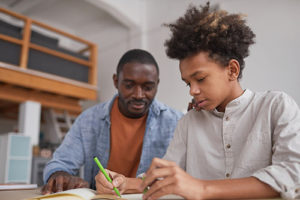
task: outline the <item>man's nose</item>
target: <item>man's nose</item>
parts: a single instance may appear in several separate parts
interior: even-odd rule
[[[134,93],[134,97],[139,99],[144,97],[144,93],[142,87],[139,87],[139,86],[135,88]]]

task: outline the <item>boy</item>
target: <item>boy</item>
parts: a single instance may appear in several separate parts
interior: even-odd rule
[[[179,121],[173,137],[164,159],[154,158],[140,188],[151,186],[149,190],[144,194],[143,199],[155,199],[167,194],[176,194],[188,199],[219,199],[268,198],[281,196],[285,198],[293,198],[300,197],[300,112],[296,103],[287,95],[281,92],[270,92],[256,93],[247,89],[243,90],[239,83],[244,66],[244,58],[248,56],[249,46],[254,43],[254,34],[246,24],[241,15],[230,14],[222,10],[211,10],[208,4],[200,9],[191,6],[183,17],[179,18],[174,24],[169,24],[172,34],[171,38],[165,42],[167,56],[180,60],[180,70],[182,79],[190,88],[190,93],[194,100],[194,108],[190,111]]]

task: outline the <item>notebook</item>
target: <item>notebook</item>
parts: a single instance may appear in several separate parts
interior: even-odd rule
[[[32,198],[25,200],[100,200],[102,199],[111,200],[115,199],[120,200],[141,200],[142,198],[142,194],[123,194],[121,198],[115,195],[97,194],[95,190],[93,190],[86,188],[76,188],[78,189],[74,189],[63,191],[64,192],[55,193],[47,195],[43,195]],[[184,199],[180,197],[175,195],[167,195],[159,199],[173,200],[171,199]]]

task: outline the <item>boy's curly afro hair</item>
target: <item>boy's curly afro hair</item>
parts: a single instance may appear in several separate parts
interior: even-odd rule
[[[218,8],[211,9],[208,1],[206,5],[200,9],[192,5],[191,4],[184,16],[179,18],[175,23],[167,24],[165,25],[171,29],[171,38],[165,42],[166,52],[169,57],[181,60],[189,56],[195,55],[200,52],[208,52],[210,58],[226,67],[231,59],[236,59],[240,65],[240,71],[239,78],[242,78],[242,71],[244,67],[244,58],[249,55],[249,46],[254,43],[255,34],[251,30],[245,23],[246,23],[241,14],[228,14],[226,11],[217,9]]]

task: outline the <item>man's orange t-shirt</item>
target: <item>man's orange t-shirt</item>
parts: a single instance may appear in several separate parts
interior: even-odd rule
[[[146,124],[147,115],[137,119],[129,118],[125,117],[120,111],[118,107],[118,99],[117,97],[113,104],[111,112],[111,119],[110,142],[110,155],[107,167],[107,169],[111,170],[118,173],[122,174],[127,177],[136,177],[136,173],[139,165],[143,142]]]

